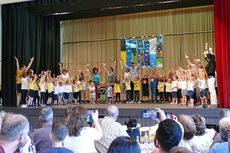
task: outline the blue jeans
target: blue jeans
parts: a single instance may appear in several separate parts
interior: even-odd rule
[[[157,92],[156,94],[157,90],[156,87],[150,87],[151,91],[151,101],[153,101],[153,97],[156,99],[154,99],[156,102],[157,98]]]

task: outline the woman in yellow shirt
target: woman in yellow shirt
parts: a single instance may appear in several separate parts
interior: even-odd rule
[[[30,62],[27,67],[25,65],[21,65],[21,67],[20,69],[18,58],[16,57],[14,57],[16,62],[17,71],[16,72],[16,83],[17,99],[17,106],[19,106],[21,99],[21,77],[23,73],[27,73],[27,69],[28,71],[30,67],[31,66],[34,59],[34,58],[33,56],[30,60]]]

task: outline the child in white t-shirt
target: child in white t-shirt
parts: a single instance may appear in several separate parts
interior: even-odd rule
[[[92,80],[91,81],[90,79],[88,88],[89,90],[89,95],[90,103],[95,103],[95,101],[96,89]]]
[[[171,88],[172,90],[172,100],[173,100],[171,104],[177,104],[178,102],[178,92],[177,94],[178,88],[178,79],[177,81],[178,77],[175,75],[174,74]]]
[[[181,103],[183,104],[181,105],[186,105],[187,101],[187,78],[184,74],[181,79],[182,79],[180,83],[181,91],[182,99]]]

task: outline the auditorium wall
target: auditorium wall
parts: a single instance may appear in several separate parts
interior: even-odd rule
[[[120,38],[140,36],[153,35],[167,34],[188,33],[204,31],[214,31],[214,26],[213,5],[197,7],[188,8],[167,10],[133,14],[94,18],[83,19],[63,21],[62,24],[62,35],[63,43],[62,47],[63,55],[63,67],[71,70],[73,76],[79,69],[84,70],[85,74],[87,74],[86,69],[86,64],[90,64],[93,67],[101,68],[101,63],[105,63],[109,66],[112,66],[113,62],[117,60],[117,65],[116,70],[119,76],[121,76],[120,59],[120,41],[118,40],[94,42],[72,43],[70,42],[77,42],[98,40],[103,39]],[[192,60],[193,55],[200,59],[203,65],[206,65],[203,54],[205,42],[208,42],[214,49],[214,32],[209,33],[165,36],[163,44],[163,68],[161,69],[162,73],[166,73],[171,69],[175,69],[175,66],[178,65],[185,68],[186,66],[184,55],[188,54]],[[107,77],[104,71],[101,76],[102,80],[105,81]],[[155,69],[143,69],[143,73],[151,72]],[[90,80],[93,77],[89,77]]]

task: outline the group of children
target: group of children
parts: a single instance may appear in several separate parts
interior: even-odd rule
[[[198,59],[195,60],[195,64],[191,63],[187,55],[185,56],[189,65],[186,70],[179,67],[173,71],[171,70],[166,76],[157,69],[152,74],[148,73],[142,76],[142,70],[139,69],[140,65],[136,66],[134,62],[131,67],[126,66],[123,70],[123,78],[122,82],[119,77],[117,79],[115,71],[116,62],[114,62],[114,66],[107,69],[106,64],[102,64],[102,67],[100,71],[96,68],[90,69],[89,65],[86,66],[88,73],[92,74],[93,79],[89,81],[89,86],[86,88],[85,78],[90,76],[88,75],[84,75],[80,69],[78,74],[71,78],[67,70],[62,70],[59,63],[60,73],[56,78],[55,75],[51,76],[51,70],[43,71],[38,75],[34,74],[33,70],[29,69],[33,61],[33,57],[30,63],[27,67],[23,66],[19,70],[19,64],[17,59],[15,56],[17,67],[17,90],[20,95],[17,105],[19,105],[30,107],[40,105],[51,105],[53,101],[53,105],[64,104],[77,104],[82,103],[81,97],[83,97],[83,102],[86,102],[86,92],[88,89],[90,103],[141,103],[140,98],[141,92],[143,98],[142,102],[179,104],[191,106],[195,106],[195,102],[201,103],[203,107],[207,107],[208,101],[208,97],[207,93],[208,89],[207,78],[205,70],[201,65]],[[100,75],[104,69],[108,76],[107,83],[101,82]]]

